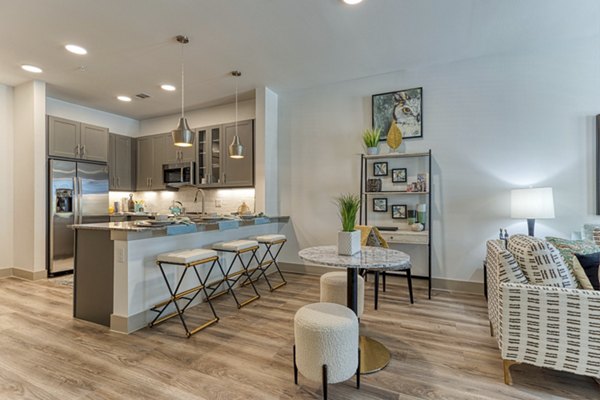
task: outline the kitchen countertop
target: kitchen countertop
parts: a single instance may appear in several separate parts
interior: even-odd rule
[[[246,219],[242,220],[238,219],[225,220],[217,222],[205,223],[195,223],[195,230],[191,231],[185,230],[180,233],[187,233],[205,231],[216,231],[239,228],[239,227],[257,225],[268,223],[282,223],[290,221],[288,216],[278,216],[276,217],[265,217],[253,219]],[[180,227],[184,228],[188,226],[181,224],[176,224],[160,227],[148,227],[136,226],[134,221],[128,221],[126,222],[111,222],[83,224],[76,224],[69,226],[73,229],[86,230],[115,231],[126,232],[151,232],[158,233],[162,232],[166,233],[169,227]]]

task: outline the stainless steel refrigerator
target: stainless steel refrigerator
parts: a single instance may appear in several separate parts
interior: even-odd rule
[[[73,270],[74,266],[74,232],[69,226],[73,224],[107,222],[111,219],[108,214],[109,196],[109,181],[107,165],[51,159],[49,165],[48,200],[49,198],[48,250],[47,265],[49,276],[61,272]]]

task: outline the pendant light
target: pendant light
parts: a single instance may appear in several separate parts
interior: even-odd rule
[[[187,36],[179,35],[175,38],[181,45],[181,116],[177,128],[171,131],[173,141],[175,146],[184,147],[189,147],[193,146],[194,138],[194,132],[190,129],[184,114],[184,53],[183,49],[185,44],[189,43],[189,40]]]
[[[240,159],[244,158],[243,150],[243,146],[240,141],[238,133],[238,79],[241,75],[241,71],[232,71],[232,76],[236,77],[235,102],[235,135],[231,144],[229,147],[229,157],[235,159]]]

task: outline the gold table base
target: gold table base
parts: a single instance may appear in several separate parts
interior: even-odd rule
[[[360,374],[370,374],[381,370],[387,366],[391,359],[390,351],[381,343],[369,337],[360,335],[359,343],[361,354]]]

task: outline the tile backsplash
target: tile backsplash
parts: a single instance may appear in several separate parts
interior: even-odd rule
[[[205,212],[210,213],[227,214],[237,211],[242,202],[246,203],[252,212],[256,212],[255,207],[255,189],[205,189]],[[133,192],[134,196],[134,200],[144,200],[146,206],[145,211],[154,212],[167,212],[173,201],[181,201],[187,212],[201,212],[201,194],[198,194],[198,201],[194,204],[194,198],[196,194],[196,188],[182,188],[176,192],[167,191],[145,192]],[[110,192],[110,206],[116,201],[120,201],[124,197],[129,197],[129,192]]]

